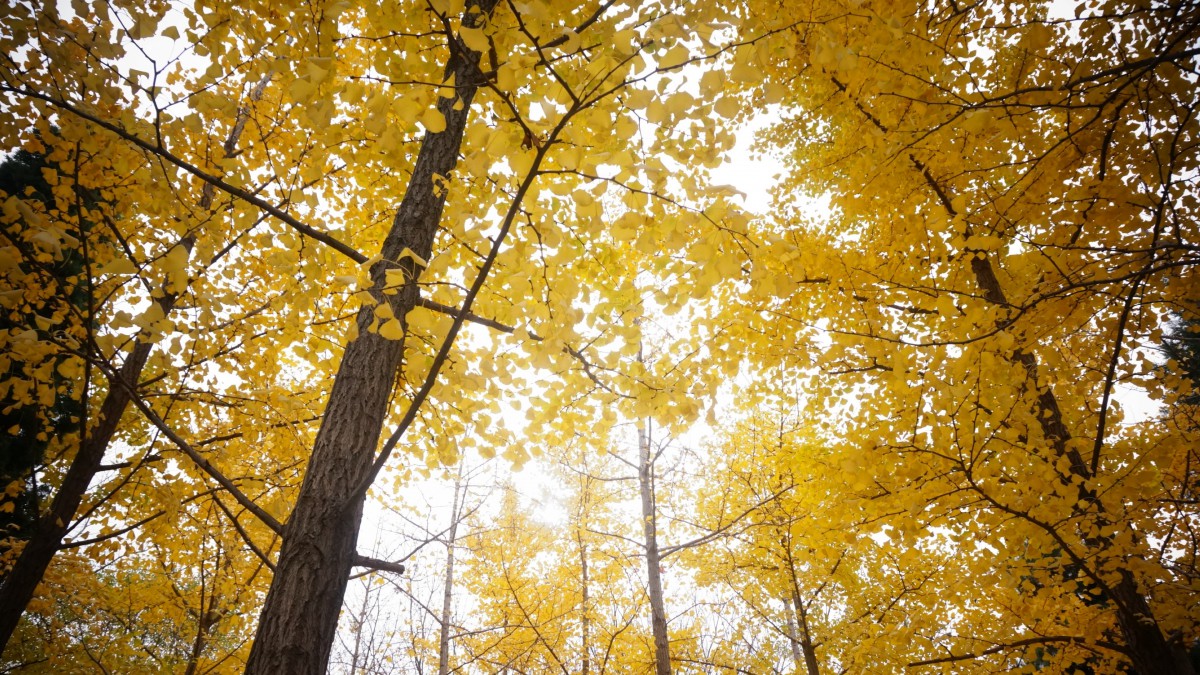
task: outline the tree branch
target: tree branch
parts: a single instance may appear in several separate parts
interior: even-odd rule
[[[94,124],[190,173],[205,182],[264,211],[307,237],[323,243],[359,264],[364,262],[369,258],[353,248],[329,234],[304,223],[288,213],[246,190],[230,184],[218,177],[204,171],[178,157],[165,148],[147,141],[115,124],[106,121],[71,104],[43,93],[7,85],[0,85],[0,90],[40,100],[77,116]]]
[[[1008,650],[1017,649],[1033,645],[1044,644],[1067,643],[1085,645],[1095,645],[1119,653],[1127,653],[1122,646],[1106,641],[1099,641],[1089,642],[1082,637],[1068,636],[1047,636],[1045,637],[1035,637],[995,646],[977,653],[955,655],[909,663],[907,667],[914,668],[975,659]]]

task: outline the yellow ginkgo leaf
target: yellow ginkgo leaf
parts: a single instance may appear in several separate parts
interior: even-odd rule
[[[96,274],[101,276],[114,275],[122,275],[133,274],[137,272],[136,266],[127,258],[121,257],[113,260],[95,270]]]
[[[429,133],[440,133],[446,129],[446,120],[442,113],[436,108],[429,108],[420,116],[420,121]]]
[[[459,36],[467,47],[476,52],[486,52],[489,48],[489,42],[483,30],[475,28],[462,27],[459,32]]]
[[[404,338],[405,332],[403,327],[399,320],[392,318],[383,323],[378,330],[378,334],[388,340],[400,340]]]

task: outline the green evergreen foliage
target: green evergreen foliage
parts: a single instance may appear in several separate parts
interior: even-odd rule
[[[1168,369],[1186,379],[1191,384],[1191,391],[1181,397],[1180,402],[1189,405],[1200,404],[1200,316],[1192,313],[1184,316],[1177,315],[1171,323],[1162,343],[1161,350],[1168,360]]]

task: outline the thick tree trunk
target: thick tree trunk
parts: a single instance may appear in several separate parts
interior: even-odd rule
[[[358,336],[346,346],[296,504],[285,529],[275,575],[262,612],[245,672],[264,675],[322,675],[326,669],[344,593],[355,554],[365,495],[357,489],[369,475],[403,353],[403,340],[388,340],[368,330],[374,310],[365,307],[358,314]],[[435,234],[445,205],[444,190],[435,190],[434,175],[449,176],[455,168],[472,99],[479,85],[478,53],[452,44],[446,74],[455,76],[457,98],[439,98],[438,108],[447,121],[444,131],[425,134],[410,181],[381,252],[384,260],[372,269],[378,301],[390,301],[394,315],[402,322],[419,298],[415,281],[421,270],[409,257],[399,262],[411,275],[410,282],[393,297],[379,294],[387,261],[396,261],[406,247],[424,259],[430,258]],[[490,13],[497,0],[481,0],[469,8],[463,24],[475,26],[479,13]]]
[[[642,509],[646,554],[648,591],[652,614],[652,629],[655,651],[655,675],[671,675],[669,643],[661,578],[661,560],[657,541],[656,522],[656,508],[653,487],[653,472],[651,446],[651,440],[647,429],[639,424],[638,431],[639,461],[638,475]]]

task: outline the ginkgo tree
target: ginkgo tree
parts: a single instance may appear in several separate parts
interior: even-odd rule
[[[1138,390],[1159,401],[1178,390],[1151,357],[1169,317],[1195,298],[1196,59],[1199,16],[1191,3],[987,3],[900,6],[894,3],[798,4],[782,13],[805,17],[788,48],[774,52],[768,78],[788,85],[768,142],[784,153],[790,169],[779,189],[782,217],[765,226],[753,264],[789,282],[762,285],[746,295],[758,333],[824,347],[783,357],[824,374],[807,392],[830,410],[845,410],[843,436],[856,448],[843,459],[850,489],[871,492],[910,547],[948,532],[966,548],[979,575],[1033,597],[1019,621],[946,631],[934,639],[935,652],[912,661],[913,666],[1038,660],[1064,645],[1086,645],[1101,670],[1126,661],[1139,673],[1191,673],[1185,652],[1195,640],[1194,450],[1184,434],[1151,415],[1139,424],[1122,418],[1121,395]],[[803,196],[828,199],[826,214],[805,214]],[[991,604],[984,586],[971,593],[980,608]]]
[[[724,48],[709,42],[723,17],[715,5],[587,3],[570,8],[534,3],[413,3],[379,8],[343,4],[181,5],[81,3],[65,6],[17,5],[4,28],[3,93],[11,119],[40,128],[40,139],[10,125],[7,137],[50,147],[65,196],[74,188],[99,190],[106,206],[68,227],[60,207],[33,223],[20,195],[8,195],[7,224],[38,247],[33,258],[79,249],[86,257],[94,315],[69,341],[47,327],[20,335],[48,353],[73,353],[88,373],[79,395],[95,408],[76,454],[87,458],[67,493],[72,496],[24,582],[5,591],[31,593],[117,432],[143,453],[128,464],[140,470],[165,451],[177,490],[195,482],[217,484],[243,511],[227,515],[249,551],[271,560],[270,540],[283,539],[247,668],[252,671],[321,671],[327,659],[347,576],[353,564],[372,563],[354,552],[364,496],[400,444],[444,461],[491,433],[477,422],[497,418],[514,370],[530,364],[563,375],[562,395],[599,386],[632,401],[669,393],[645,378],[612,376],[635,315],[643,309],[615,247],[631,240],[681,253],[655,272],[669,284],[711,286],[728,264],[710,267],[728,233],[741,226],[719,196],[705,196],[695,167],[712,164],[733,137],[711,123],[720,81],[706,80],[707,98],[687,92],[678,71],[694,57],[717,57]],[[490,339],[456,353],[454,340],[468,320],[512,335],[516,352],[495,357]],[[630,211],[612,227],[603,223],[609,199]],[[535,414],[553,414],[559,403],[551,398]]]
[[[5,543],[0,632],[9,643],[20,616],[41,616],[76,575],[107,617],[123,617],[104,569],[160,566],[135,577],[148,599],[204,581],[199,602],[181,590],[173,612],[199,665],[210,636],[234,635],[220,658],[253,672],[324,672],[355,565],[401,573],[356,550],[368,497],[401,500],[412,467],[452,465],[465,455],[530,462],[530,450],[589,430],[598,453],[607,434],[631,419],[679,436],[727,391],[748,420],[795,386],[808,402],[804,436],[828,444],[782,443],[760,474],[735,433],[720,436],[731,461],[713,475],[684,538],[699,547],[727,545],[726,572],[702,593],[741,592],[809,672],[822,666],[980,669],[1133,667],[1139,673],[1192,673],[1183,652],[1196,641],[1195,427],[1121,417],[1119,400],[1135,390],[1163,399],[1184,389],[1158,368],[1162,326],[1195,310],[1196,61],[1200,10],[1188,3],[551,2],[541,0],[427,0],[376,5],[352,2],[14,2],[0,25],[0,126],[7,146],[44,156],[49,195],[0,195],[4,414],[41,413],[67,399],[82,412],[46,432],[49,445],[34,475],[53,499],[27,540]],[[707,181],[734,143],[734,130],[749,121],[784,164],[771,213],[752,219]],[[505,646],[534,662],[598,666],[585,651],[545,659],[587,625],[600,630],[584,607],[577,623],[529,616]],[[674,624],[683,657],[698,666],[737,659],[698,614]],[[545,597],[538,586],[463,581],[498,604]],[[202,604],[237,603],[238,617],[257,615],[252,646],[233,645],[243,620],[215,619]],[[648,325],[670,326],[651,363],[638,358]],[[547,559],[505,561],[522,583]],[[640,613],[614,603],[613,646],[625,638],[620,622]],[[587,589],[588,540],[577,536],[580,588]],[[843,632],[850,640],[819,645],[811,636]],[[489,606],[489,616],[514,617],[512,605]],[[789,496],[777,499],[772,481],[786,478]]]

